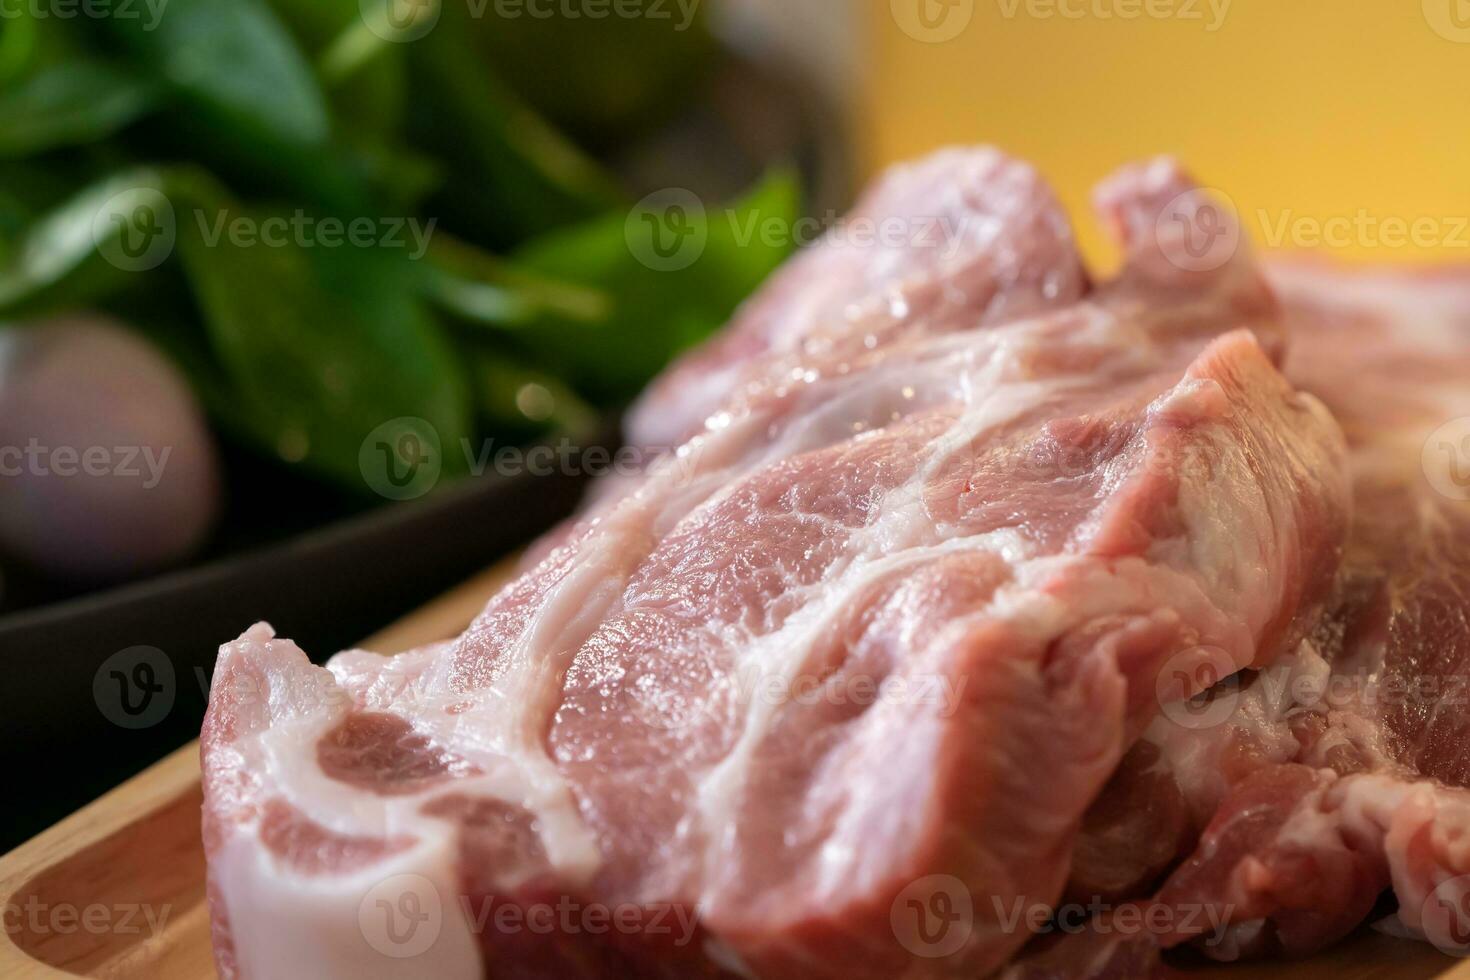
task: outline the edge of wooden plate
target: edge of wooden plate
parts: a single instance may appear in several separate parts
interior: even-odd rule
[[[204,889],[198,813],[202,796],[197,742],[191,742],[0,859],[0,907],[7,911],[53,895],[74,907],[75,897],[86,896],[90,903],[108,905],[109,898],[149,903],[170,913],[157,929],[137,928],[136,939],[124,939],[110,929],[99,935],[78,927],[33,936],[28,948],[16,939],[22,930],[0,929],[0,977],[17,980],[48,980],[80,976],[125,980],[203,980],[214,976]],[[1325,980],[1470,980],[1470,961],[1456,964],[1427,945],[1369,933],[1306,961],[1204,967],[1185,974],[1213,980],[1246,980],[1287,975]],[[510,576],[514,565],[508,561],[490,569],[363,643],[365,648],[391,653],[453,637],[468,625],[489,598]],[[44,961],[31,952],[44,947]]]

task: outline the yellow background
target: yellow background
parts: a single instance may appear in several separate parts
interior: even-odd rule
[[[1214,33],[1208,0],[1197,0],[1201,19],[1100,19],[1092,9],[1125,10],[1130,0],[1062,0],[1082,17],[1035,17],[1048,0],[1019,0],[1013,16],[1005,15],[1012,0],[955,0],[950,17],[971,18],[957,37],[939,44],[916,40],[898,26],[922,2],[935,14],[946,0],[867,0],[873,8],[863,121],[869,168],[949,143],[991,142],[1033,161],[1047,174],[1073,215],[1085,248],[1095,259],[1111,257],[1087,209],[1091,185],[1120,162],[1164,151],[1179,154],[1204,184],[1225,190],[1258,241],[1265,223],[1289,218],[1296,240],[1330,218],[1431,218],[1435,231],[1428,246],[1384,244],[1382,233],[1350,231],[1339,254],[1372,262],[1470,261],[1470,229],[1454,230],[1470,211],[1470,0],[1234,0]]]

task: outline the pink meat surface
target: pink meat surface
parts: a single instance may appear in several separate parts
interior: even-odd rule
[[[394,658],[347,652],[320,668],[263,624],[222,648],[202,739],[211,905],[217,960],[225,978],[678,976],[969,977],[997,970],[1030,936],[1000,910],[1056,903],[1066,885],[1082,816],[1160,708],[1160,686],[1178,673],[1191,696],[1204,666],[1267,667],[1315,629],[1338,568],[1349,513],[1342,433],[1319,402],[1292,389],[1274,364],[1282,345],[1270,294],[1244,254],[1204,271],[1169,261],[1171,237],[1211,205],[1168,160],[1123,170],[1098,195],[1128,257],[1117,280],[1089,285],[1056,202],[1032,170],[991,151],[954,151],[891,173],[865,199],[861,214],[917,225],[947,215],[940,240],[864,250],[830,238],[777,275],[712,346],[675,367],[644,405],[685,440],[679,454],[596,505],[538,562],[501,592],[457,642]]]
[[[871,349],[901,333],[965,330],[1076,301],[1086,288],[1084,270],[1074,250],[1069,223],[1031,167],[993,151],[953,149],[889,171],[822,242],[789,261],[714,340],[683,358],[652,383],[628,419],[629,441],[636,445],[677,445],[699,432],[735,390],[781,364],[802,365],[817,355],[829,360]]]
[[[1162,713],[1132,751],[1087,819],[1070,887],[1073,896],[1137,897],[1169,870],[1148,906],[1163,907],[1158,921],[1177,921],[1183,908],[1208,907],[1229,926],[1206,939],[1167,929],[1121,943],[1116,931],[1056,945],[1017,973],[1022,976],[1109,976],[1118,962],[1142,963],[1148,948],[1190,941],[1216,959],[1314,951],[1362,924],[1386,890],[1397,901],[1397,912],[1378,926],[1394,934],[1426,938],[1453,956],[1470,952],[1470,626],[1470,277],[1443,274],[1351,272],[1310,265],[1285,265],[1270,276],[1290,314],[1289,377],[1327,403],[1347,433],[1355,515],[1338,584],[1325,618],[1302,644],[1270,669],[1231,678],[1203,702]]]

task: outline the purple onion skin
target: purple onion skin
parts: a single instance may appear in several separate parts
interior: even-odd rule
[[[220,512],[222,489],[218,452],[197,399],[174,365],[148,342],[116,322],[102,317],[80,316],[0,330],[0,551],[51,575],[77,583],[104,584],[135,578],[184,561],[202,546]]]

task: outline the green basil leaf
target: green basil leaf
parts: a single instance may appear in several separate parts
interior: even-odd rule
[[[610,314],[597,325],[548,312],[505,336],[538,362],[563,365],[566,376],[581,393],[604,405],[631,398],[672,356],[704,339],[727,320],[734,310],[791,252],[792,228],[799,214],[799,193],[793,176],[778,171],[744,199],[722,208],[689,207],[678,210],[677,238],[668,239],[673,251],[662,257],[639,238],[650,221],[660,230],[671,214],[633,210],[539,237],[513,254],[513,266],[523,272],[602,290],[610,298]],[[777,228],[778,235],[761,235],[760,228]]]
[[[500,329],[514,329],[535,322],[540,315],[558,315],[567,319],[591,324],[600,323],[610,312],[610,298],[600,290],[532,274],[474,246],[441,233],[437,236],[430,250],[432,274],[428,282],[429,296],[445,311],[470,324]]]
[[[443,21],[423,37],[406,45],[410,72],[410,88],[415,94],[409,132],[414,141],[440,158],[447,168],[443,192],[436,200],[439,212],[467,237],[493,247],[511,246],[543,231],[575,224],[624,205],[625,200],[612,178],[513,95],[470,46],[469,32],[475,27],[460,20],[463,5],[444,4]]]
[[[346,134],[354,144],[394,141],[401,134],[404,112],[409,99],[402,45],[381,38],[368,30],[362,0],[267,0],[311,58],[341,137]],[[344,50],[358,56],[343,63]]]
[[[265,140],[272,144],[319,145],[326,142],[330,131],[326,104],[308,63],[281,22],[261,0],[170,0],[163,15],[153,21],[143,18],[112,18],[108,21],[141,68],[152,71],[221,129],[232,128],[237,141]]]
[[[0,271],[9,268],[13,250],[40,213],[66,199],[75,191],[70,178],[55,172],[55,168],[24,161],[0,161],[0,246]]]
[[[291,33],[264,0],[170,0],[157,20],[112,17],[101,23],[134,69],[160,82],[172,97],[168,109],[150,131],[150,154],[188,159],[224,177],[232,185],[347,214],[370,214],[376,212],[362,164],[342,141],[333,141],[329,107],[308,60]]]
[[[8,19],[0,31],[0,83],[9,84],[28,70],[37,56],[40,42],[37,20],[22,10],[18,16]]]
[[[0,158],[16,158],[59,147],[82,144],[111,136],[158,105],[162,94],[159,86],[122,68],[102,62],[77,58],[63,64],[46,68],[0,95]]]
[[[133,273],[158,266],[172,248],[173,220],[165,173],[152,169],[140,169],[115,175],[83,189],[31,224],[13,244],[0,271],[0,310],[11,312],[43,308],[64,286],[68,304],[78,305],[107,292]]]
[[[424,420],[440,438],[445,470],[451,475],[463,469],[460,441],[470,435],[470,396],[464,370],[439,326],[418,300],[423,273],[408,256],[386,247],[327,246],[294,240],[284,244],[243,244],[215,231],[242,217],[255,224],[282,215],[259,210],[234,209],[180,230],[180,250],[215,350],[243,405],[253,439],[288,462],[298,463],[351,489],[370,490],[359,456],[369,435],[402,419]]]

